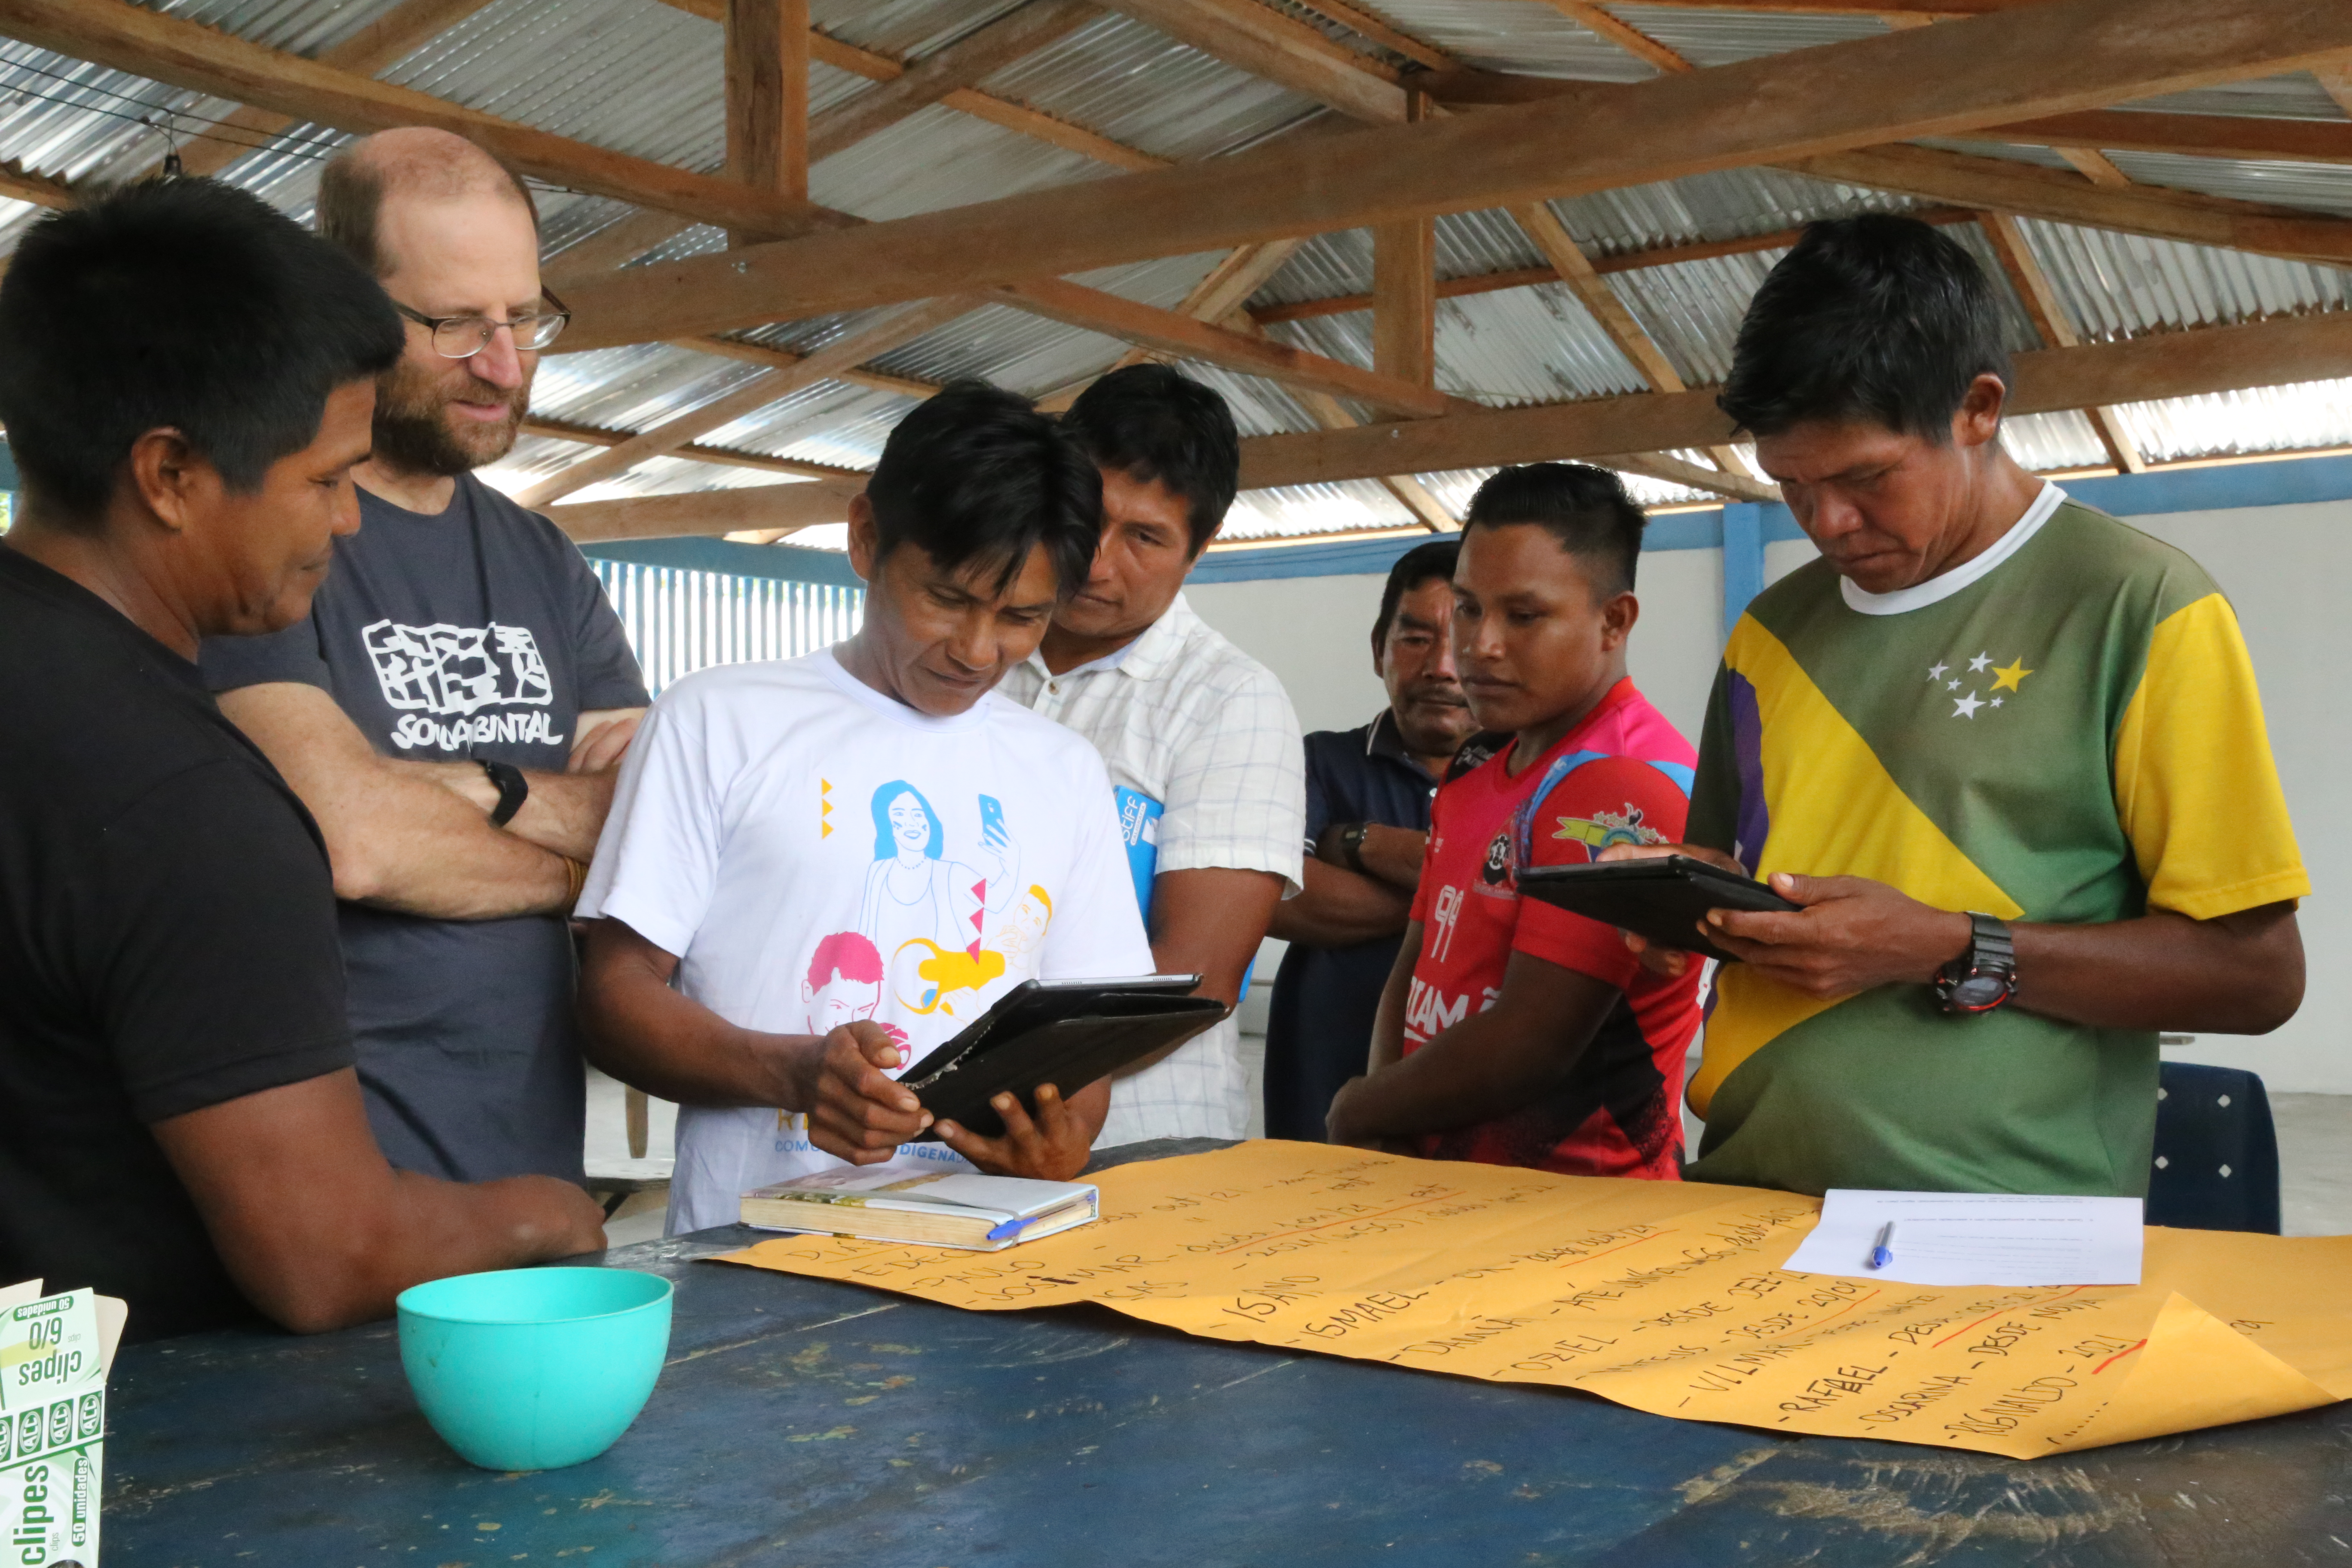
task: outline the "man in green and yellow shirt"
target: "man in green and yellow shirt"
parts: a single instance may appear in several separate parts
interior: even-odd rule
[[[1685,848],[1768,879],[1801,913],[1710,912],[1710,936],[1746,962],[1722,966],[1690,1102],[1708,1126],[1691,1179],[1818,1192],[1832,1187],[2141,1194],[2149,1182],[2160,1028],[2261,1034],[2294,1016],[2304,984],[2294,901],[2310,892],[2271,755],[2250,660],[2230,605],[2194,561],[2019,468],[1997,439],[2010,374],[1995,294],[1968,253],[1934,229],[1907,219],[1869,216],[1815,225],[1766,280],[1743,324],[1721,405],[1756,438],[1759,460],[1822,555],[1757,597],[1730,637],[1708,707]],[[1651,952],[1649,963],[1678,968],[1688,955]]]

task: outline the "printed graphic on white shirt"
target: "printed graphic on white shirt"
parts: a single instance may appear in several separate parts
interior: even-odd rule
[[[460,751],[476,742],[562,742],[544,711],[488,715],[480,711],[488,708],[545,709],[554,699],[549,670],[530,628],[497,623],[477,628],[443,623],[415,627],[387,619],[362,627],[362,643],[387,705],[404,713],[391,737],[399,748]]]
[[[1026,979],[1146,974],[1151,967],[1108,784],[1099,761],[1077,736],[994,697],[960,721],[929,720],[860,685],[826,653],[791,662],[707,669],[666,690],[631,747],[580,910],[619,919],[678,959],[681,992],[744,1029],[821,1037],[847,1024],[872,1023],[902,1047],[901,1073]],[[804,1117],[780,1110],[682,1109],[670,1215],[674,1231],[733,1222],[742,1191],[838,1163],[809,1139]],[[937,1142],[904,1145],[901,1154],[950,1163],[961,1158]]]

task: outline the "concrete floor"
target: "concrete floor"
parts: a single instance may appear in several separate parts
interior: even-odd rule
[[[2289,1236],[2352,1235],[2352,1095],[2283,1094],[2271,1097],[2282,1163],[2284,1230]],[[587,1158],[592,1172],[628,1167],[622,1085],[592,1069],[589,1076]],[[662,1233],[663,1196],[656,1191],[634,1197],[607,1226],[608,1238],[615,1246],[658,1237]],[[654,1100],[650,1110],[646,1174],[666,1173],[674,1148],[675,1106]],[[1252,1107],[1258,1106],[1264,1052],[1263,1035],[1244,1033],[1241,1051],[1249,1074]],[[1254,1109],[1250,1135],[1263,1132],[1262,1112]]]

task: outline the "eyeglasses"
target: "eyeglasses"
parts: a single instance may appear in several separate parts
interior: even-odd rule
[[[481,353],[500,328],[511,329],[518,351],[541,351],[551,344],[568,325],[572,313],[551,290],[542,289],[543,298],[556,309],[531,312],[502,321],[478,315],[431,318],[394,300],[395,309],[405,318],[429,330],[434,348],[441,356],[459,361]]]

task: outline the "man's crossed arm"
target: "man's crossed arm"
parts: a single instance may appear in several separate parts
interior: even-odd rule
[[[477,763],[415,762],[382,756],[326,691],[302,683],[273,682],[223,693],[220,708],[266,754],[315,817],[326,841],[338,897],[431,919],[473,920],[563,910],[574,888],[568,861],[584,863],[591,856],[610,804],[617,763],[635,731],[641,709],[582,713],[565,773],[526,772],[530,792],[521,810],[504,829],[488,822],[499,791]]]

